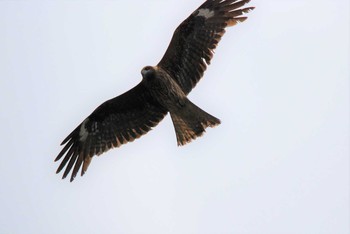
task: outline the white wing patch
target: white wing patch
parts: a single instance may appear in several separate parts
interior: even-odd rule
[[[79,134],[80,138],[78,139],[82,142],[85,141],[89,134],[89,133],[86,128],[85,125],[89,120],[90,119],[86,118],[81,125]]]
[[[201,16],[206,18],[206,19],[210,18],[214,16],[215,12],[208,9],[199,9],[197,15],[195,16]]]

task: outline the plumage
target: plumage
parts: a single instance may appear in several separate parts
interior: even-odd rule
[[[144,135],[159,123],[169,111],[174,127],[178,145],[184,145],[202,135],[207,127],[213,127],[220,124],[220,120],[204,111],[194,104],[187,98],[187,94],[192,90],[203,75],[213,56],[214,51],[225,32],[225,28],[243,21],[247,18],[241,15],[250,11],[254,7],[240,8],[249,2],[248,0],[207,0],[184,21],[178,26],[164,55],[157,66],[146,66],[141,71],[143,79],[138,85],[125,93],[103,103],[97,108],[60,143],[64,146],[54,161],[58,161],[63,158],[57,170],[57,174],[64,169],[63,178],[67,177],[72,170],[70,181],[73,181],[80,169],[82,175],[86,172],[93,156],[101,154],[115,147],[119,147]]]
[[[91,159],[95,155],[99,155],[114,147],[118,147],[145,134],[159,123],[163,119],[167,112],[165,108],[161,106],[153,99],[148,91],[142,82],[132,89],[125,93],[102,104],[75,129],[61,144],[66,144],[54,161],[58,161],[64,154],[66,154],[57,171],[58,174],[68,163],[63,178],[67,176],[73,165],[76,160],[79,165],[83,164],[82,175],[87,169]],[[79,167],[74,168],[71,179],[72,181],[78,172]],[[82,133],[88,134],[82,138]],[[130,132],[138,132],[133,134]]]
[[[255,9],[252,7],[241,9],[236,9],[247,4],[251,0],[233,1],[212,1],[208,0],[197,9],[183,22],[178,26],[174,33],[168,48],[158,65],[168,72],[175,79],[186,94],[192,90],[203,75],[213,56],[214,50],[224,34],[226,26],[231,26],[244,21],[247,17],[236,17]],[[205,13],[207,13],[208,18],[205,17]],[[211,11],[215,13],[210,14]]]

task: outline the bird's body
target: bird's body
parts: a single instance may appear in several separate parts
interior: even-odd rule
[[[74,179],[80,168],[82,176],[86,171],[93,156],[102,154],[110,149],[132,141],[144,135],[159,123],[169,111],[174,127],[178,145],[183,145],[202,135],[207,127],[213,127],[220,124],[220,120],[202,110],[187,98],[188,94],[202,77],[213,56],[213,52],[224,33],[226,27],[232,26],[247,19],[239,16],[250,11],[254,7],[242,8],[250,0],[207,0],[184,21],[179,26],[175,31],[172,39],[166,52],[157,66],[145,66],[141,72],[143,79],[138,85],[121,95],[107,101],[101,105],[90,115],[61,143],[66,145],[56,158],[56,161],[65,156],[56,172],[58,173],[66,166],[63,176],[64,179],[72,169],[71,181]]]
[[[167,72],[160,68],[156,67],[146,66],[148,67],[143,68],[141,72],[143,76],[142,82],[149,91],[152,96],[158,103],[171,112],[176,110],[173,108],[179,108],[186,98],[186,94],[182,90],[178,84],[171,77]]]
[[[156,67],[146,66],[142,71],[143,78],[142,82],[149,91],[152,97],[163,107],[170,113],[174,126],[177,138],[178,145],[184,145],[197,137],[202,135],[205,130],[208,126],[214,126],[220,124],[220,120],[208,114],[195,105],[190,101],[177,83],[167,72],[160,68]]]

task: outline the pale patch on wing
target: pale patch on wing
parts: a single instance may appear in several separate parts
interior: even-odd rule
[[[90,121],[88,120],[90,119],[86,118],[81,125],[79,134],[80,138],[78,139],[82,142],[85,141],[89,134],[89,132],[87,130],[85,124],[86,126],[87,121]]]
[[[207,19],[214,16],[215,12],[208,9],[199,9],[197,15],[195,16],[201,16],[206,18]]]
[[[92,131],[94,135],[99,132],[99,128],[98,130],[97,125],[98,127],[97,122],[94,122],[92,125]]]

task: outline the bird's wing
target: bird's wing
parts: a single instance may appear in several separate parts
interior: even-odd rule
[[[162,120],[168,111],[160,106],[150,95],[148,91],[141,82],[132,89],[121,95],[105,102],[101,105],[89,116],[63,141],[61,145],[66,144],[55,160],[56,161],[65,156],[56,172],[58,173],[66,166],[63,176],[64,179],[73,168],[71,179],[72,182],[79,170],[82,166],[81,174],[83,175],[87,169],[91,160],[94,155],[99,155],[114,147],[118,147],[121,145],[134,140],[145,134],[158,124]]]
[[[218,43],[225,32],[225,27],[232,26],[239,22],[243,22],[248,17],[242,17],[243,14],[248,12],[255,7],[241,8],[251,0],[207,0],[183,22],[178,26],[173,35],[172,39],[166,52],[158,65],[169,73],[177,82],[187,95],[200,79],[209,64]]]

